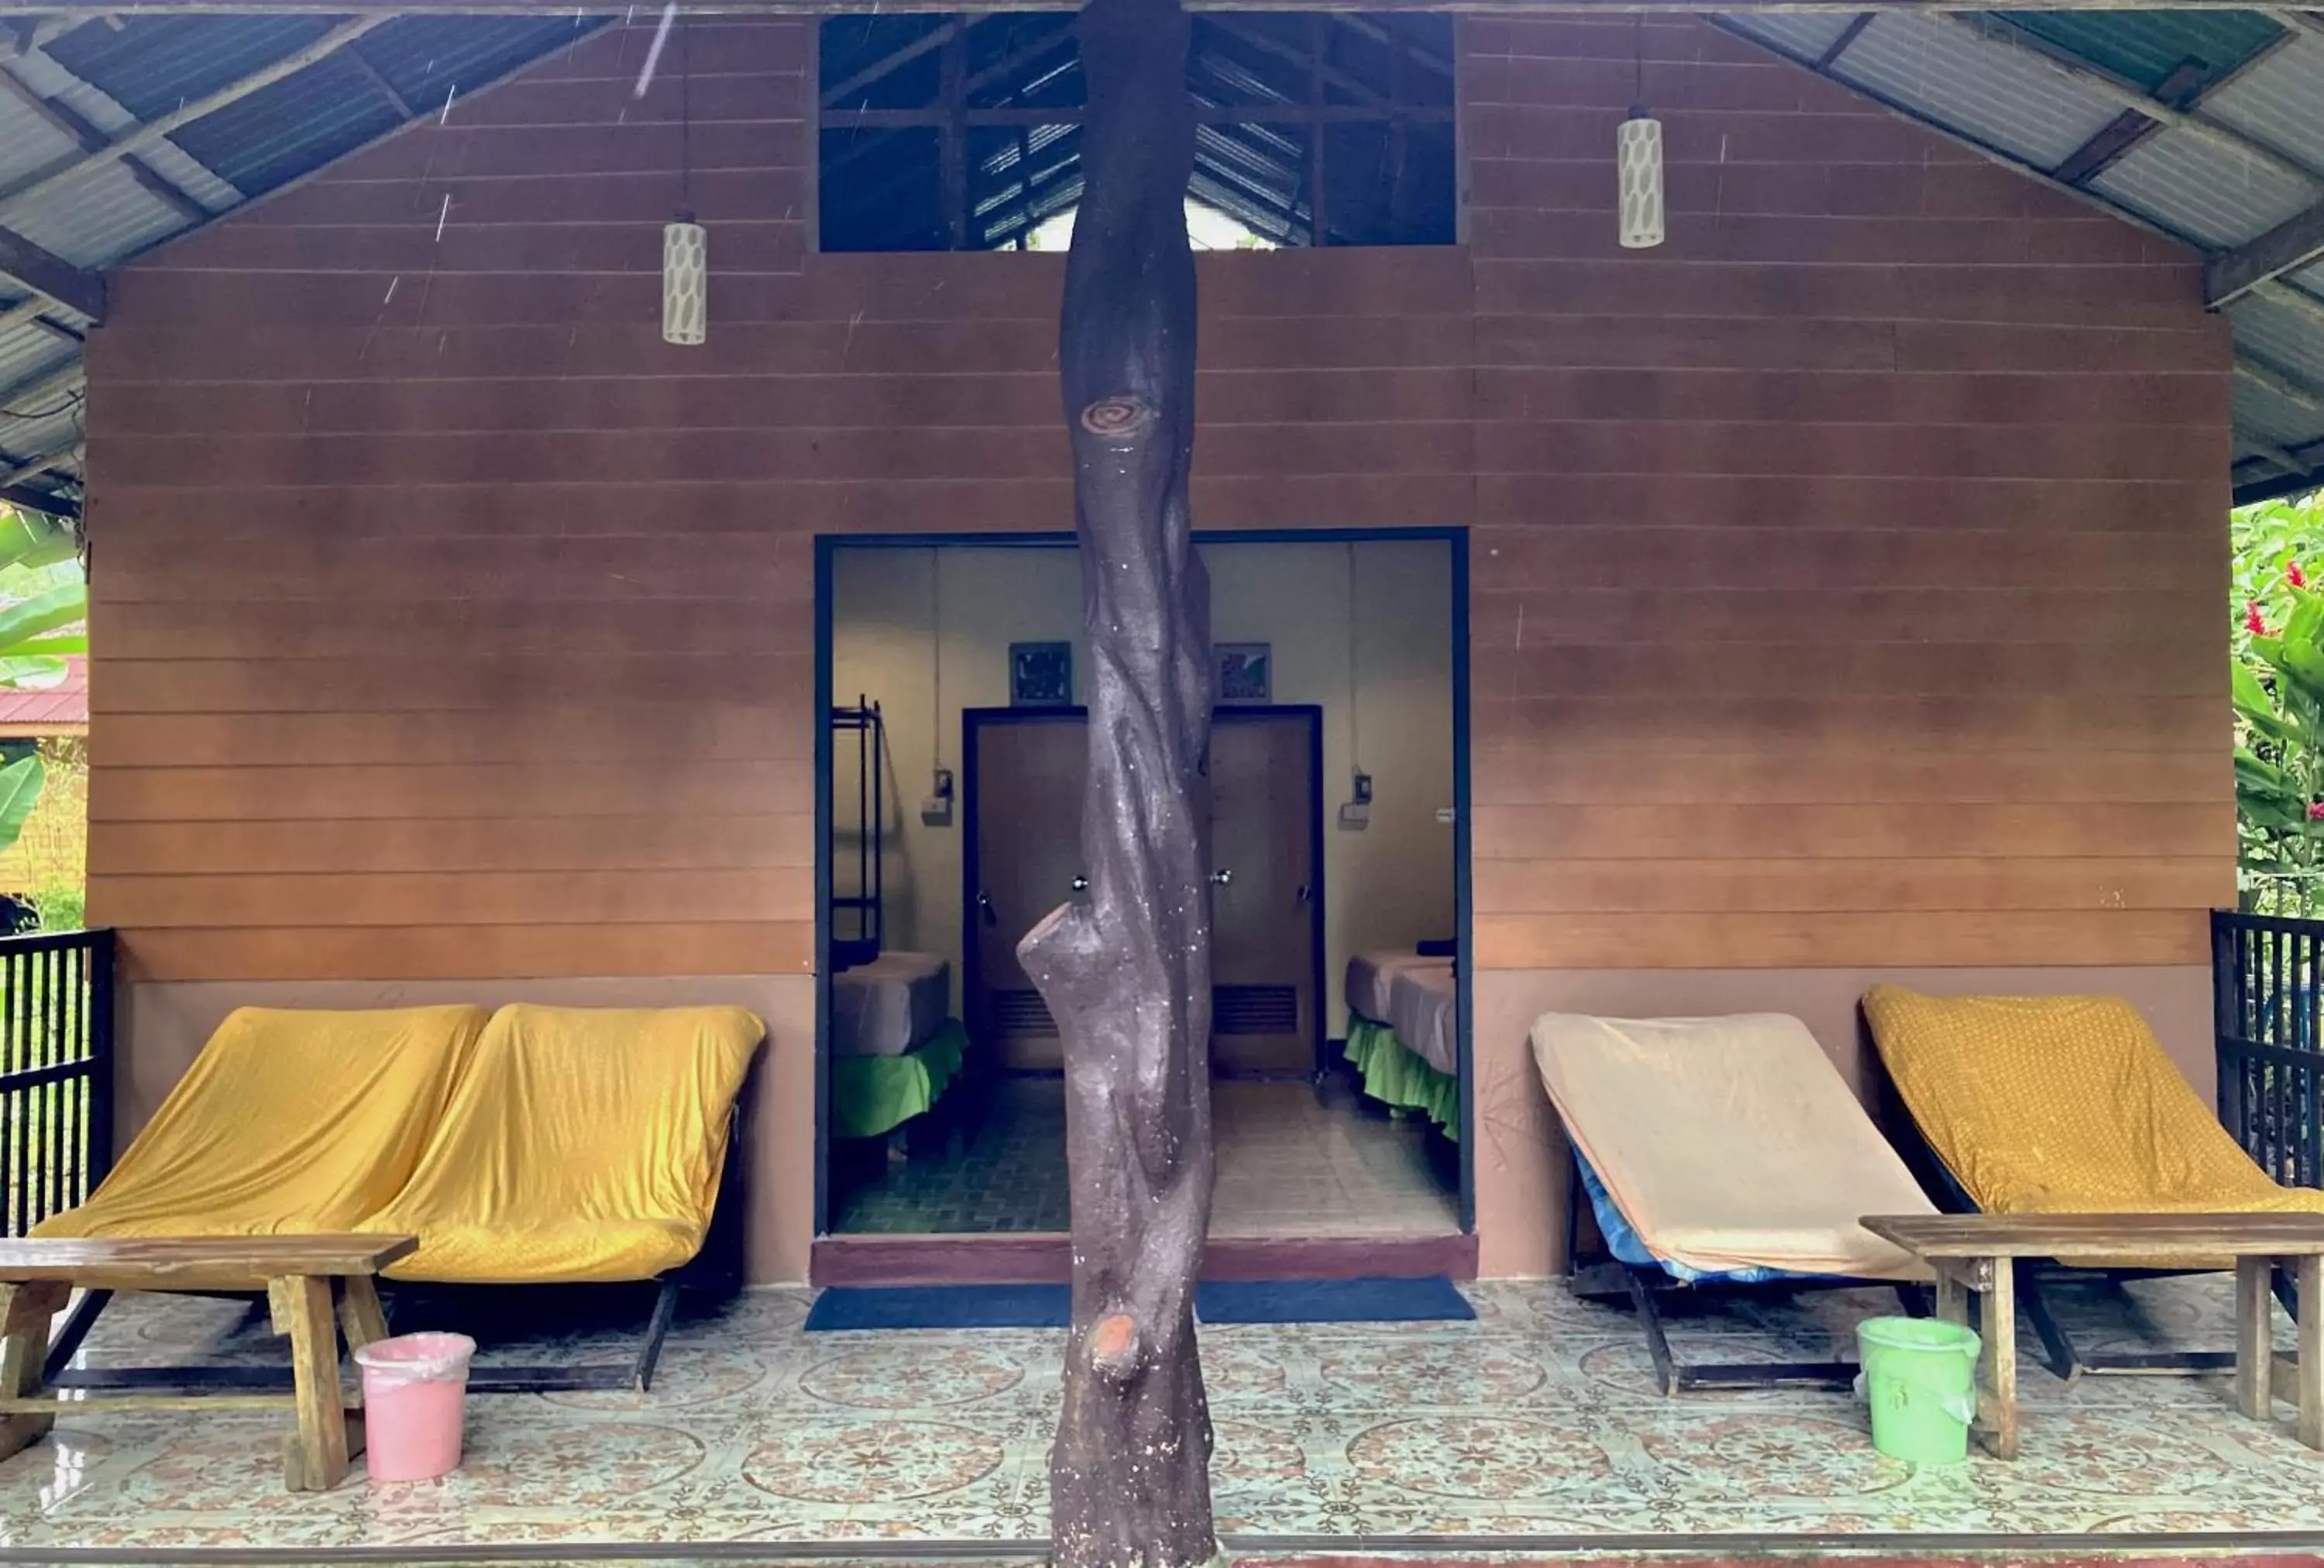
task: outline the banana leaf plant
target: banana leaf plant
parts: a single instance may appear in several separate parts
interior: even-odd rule
[[[38,514],[0,505],[0,574],[25,580],[31,594],[0,606],[0,687],[51,685],[66,675],[65,656],[86,652],[87,586],[77,567],[78,542],[70,530]],[[0,852],[14,844],[37,803],[45,783],[45,770],[37,754],[0,766]]]

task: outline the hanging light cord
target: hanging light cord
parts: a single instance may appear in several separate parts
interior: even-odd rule
[[[1351,770],[1359,773],[1362,772],[1359,722],[1360,687],[1357,617],[1357,564],[1355,541],[1350,540],[1344,543],[1346,567],[1347,593],[1346,622],[1349,680],[1349,726]]]
[[[942,554],[941,549],[930,549],[929,554],[930,567],[931,640],[930,645],[933,698],[931,712],[932,748],[935,770],[941,771],[944,766],[944,715],[942,678],[942,639],[943,632],[941,588]]]
[[[690,115],[691,84],[689,19],[681,12],[678,25],[679,30],[681,119],[681,177],[680,214],[686,221],[693,222],[694,215],[691,198]]]

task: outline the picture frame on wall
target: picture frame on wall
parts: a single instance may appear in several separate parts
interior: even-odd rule
[[[1069,641],[1012,642],[1009,648],[1011,706],[1067,706],[1073,702],[1072,645]]]
[[[1213,667],[1216,700],[1221,703],[1268,703],[1271,699],[1271,645],[1265,642],[1215,643],[1213,650]]]

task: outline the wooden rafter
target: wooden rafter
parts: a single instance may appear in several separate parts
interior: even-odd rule
[[[26,486],[0,484],[0,503],[69,520],[78,520],[81,515],[81,508],[77,502],[56,493]]]
[[[93,321],[102,321],[106,313],[106,289],[103,277],[64,260],[8,228],[0,227],[0,274],[15,280],[40,295],[71,309]]]
[[[1855,15],[1814,61],[1814,69],[1829,72],[1876,19],[1874,13],[1861,12]]]
[[[0,484],[14,486],[67,465],[77,464],[84,456],[85,447],[77,435],[70,442],[21,460],[13,460],[0,457]]]
[[[97,149],[35,172],[0,191],[0,215],[4,215],[55,189],[94,170],[121,161],[157,143],[174,131],[293,75],[394,18],[374,8],[369,14],[343,22],[318,39],[217,90],[141,125]]]
[[[1386,109],[1392,102],[1388,94],[1310,55],[1308,51],[1286,43],[1243,20],[1227,14],[1210,18],[1208,25],[1252,47],[1319,74],[1323,79],[1365,100],[1368,105]]]
[[[2297,34],[2285,29],[2229,69],[2214,75],[2207,61],[2192,58],[2183,60],[2145,96],[2145,101],[2125,108],[2116,119],[2095,134],[2057,168],[2058,177],[2072,184],[2084,184],[2172,123],[2153,109],[2157,106],[2190,116],[2204,100],[2233,83],[2292,41]],[[2029,47],[2071,69],[2085,63],[2011,21],[1986,24],[2006,29],[2009,42]],[[2116,81],[2111,73],[2098,72],[2103,80]],[[2134,90],[2136,85],[2125,81],[2117,84]]]
[[[947,46],[965,30],[964,24],[954,21],[940,26],[876,60],[821,92],[818,102],[827,109],[839,104],[856,92],[927,53]]]
[[[2316,413],[2324,413],[2324,392],[2306,386],[2246,352],[2238,354],[2234,369],[2237,374],[2282,399]]]
[[[111,138],[67,103],[42,95],[6,67],[0,64],[0,90],[28,107],[60,133],[78,144],[85,154],[105,148]],[[209,208],[183,189],[164,177],[147,161],[130,153],[120,160],[124,170],[148,192],[171,207],[192,224],[206,223],[214,216]]]
[[[416,117],[415,108],[402,94],[355,43],[350,42],[344,49],[344,58],[362,74],[374,89],[403,121]]]
[[[1939,21],[2006,47],[2014,47],[2058,75],[2113,100],[2119,108],[2137,114],[2161,125],[2181,130],[2308,182],[2324,184],[2324,171],[2240,128],[2213,117],[2194,102],[2183,108],[2164,101],[1998,16],[1938,12]]]
[[[2324,261],[2324,202],[2308,208],[2245,244],[2210,258],[2205,266],[2206,301],[2214,308],[2221,307],[2303,267]]]

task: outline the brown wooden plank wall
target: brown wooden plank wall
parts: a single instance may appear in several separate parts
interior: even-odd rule
[[[1708,26],[1683,19],[1523,22],[1470,18],[1464,94],[1477,318],[1476,878],[1479,963],[1488,968],[2200,962],[2203,908],[2231,897],[2232,814],[2219,629],[2225,574],[2227,352],[2187,254],[1956,147]],[[1620,253],[1612,223],[1614,125],[1640,94],[1665,125],[1669,242],[1653,253]]]
[[[1202,527],[1474,525],[1479,962],[1493,966],[2190,962],[2231,850],[2218,629],[2224,558],[2227,354],[2188,257],[2013,178],[1696,23],[1466,23],[1470,248],[1206,256],[1197,518]],[[675,78],[632,97],[648,31],[610,32],[124,274],[89,358],[95,625],[92,905],[147,978],[270,979],[781,973],[811,964],[812,543],[816,532],[1061,529],[1071,520],[1052,359],[1058,261],[1042,256],[820,257],[807,254],[803,25],[695,22],[691,203],[713,232],[712,337],[692,351],[658,338],[659,226],[680,202]],[[1610,149],[1640,43],[1671,143],[1672,244],[1649,256],[1612,246]]]

